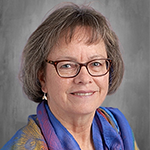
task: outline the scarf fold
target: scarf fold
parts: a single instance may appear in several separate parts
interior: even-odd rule
[[[46,102],[45,105],[44,105],[48,115],[48,117],[52,125],[56,135],[57,135],[57,136],[62,147],[62,150],[80,150],[80,148],[78,144],[71,134],[68,131],[55,117],[50,110]]]

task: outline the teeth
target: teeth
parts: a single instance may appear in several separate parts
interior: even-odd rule
[[[91,93],[74,93],[74,95],[83,96],[88,96],[93,94]]]

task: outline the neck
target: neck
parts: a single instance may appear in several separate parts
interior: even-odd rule
[[[80,118],[77,122],[77,120],[71,123],[67,122],[65,121],[67,120],[60,120],[60,121],[65,127],[72,135],[79,145],[82,150],[94,150],[94,146],[92,136],[92,131],[91,129],[93,117],[92,118],[92,119],[86,121]]]
[[[87,150],[94,150],[94,146],[92,138],[92,134],[91,125],[90,123],[88,127],[88,125],[82,126],[78,126],[78,127],[76,126],[71,129],[68,129],[68,130],[73,136],[79,145],[82,150],[86,149]]]

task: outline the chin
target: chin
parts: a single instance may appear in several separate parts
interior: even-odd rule
[[[83,115],[87,115],[92,114],[92,115],[95,114],[96,109],[100,106],[95,106],[91,107],[91,105],[89,106],[83,106],[79,107],[74,110],[75,112],[75,114]]]

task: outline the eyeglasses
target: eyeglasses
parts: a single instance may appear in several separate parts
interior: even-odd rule
[[[46,60],[47,63],[54,65],[54,66],[56,70],[56,71],[60,77],[67,78],[71,78],[75,77],[80,73],[81,67],[85,66],[89,74],[94,77],[98,77],[106,75],[109,71],[111,64],[111,60],[109,59],[95,59],[93,60],[92,60],[86,63],[79,63],[74,61],[68,60],[64,60],[56,61]]]

